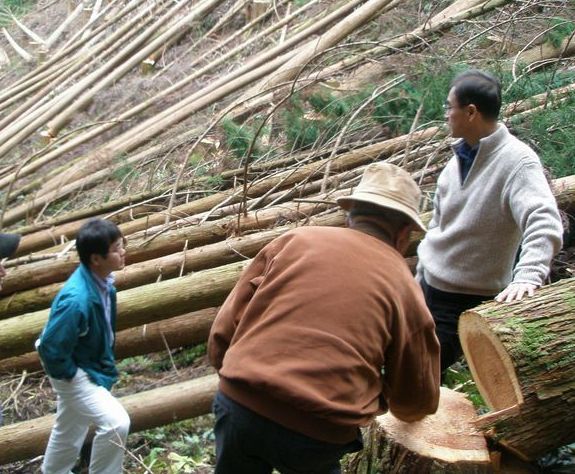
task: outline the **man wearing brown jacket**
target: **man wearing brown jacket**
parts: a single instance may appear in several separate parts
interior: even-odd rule
[[[362,446],[359,428],[387,410],[404,421],[415,421],[436,411],[439,397],[439,344],[434,332],[434,324],[420,289],[403,258],[412,229],[424,229],[417,212],[420,195],[418,187],[408,174],[396,166],[381,163],[368,166],[359,185],[352,195],[338,199],[338,204],[349,212],[349,228],[309,227],[295,229],[274,240],[263,249],[245,271],[218,313],[209,338],[208,349],[210,360],[220,375],[220,386],[214,402],[217,474],[270,474],[274,467],[282,473],[340,473],[339,459],[346,453],[360,450]]]

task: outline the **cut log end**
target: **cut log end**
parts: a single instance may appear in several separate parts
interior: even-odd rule
[[[476,415],[473,405],[463,394],[442,387],[439,407],[436,413],[417,422],[407,423],[399,420],[389,413],[376,418],[368,429],[365,437],[366,445],[360,459],[356,459],[351,462],[348,471],[360,474],[371,472],[389,473],[394,472],[421,474],[434,472],[453,473],[485,473],[492,472],[492,465],[484,436],[473,425]]]
[[[523,403],[523,397],[518,379],[516,375],[512,360],[499,339],[481,316],[471,311],[467,311],[460,317],[459,333],[462,346],[471,371],[478,388],[488,406],[493,410],[503,410]]]

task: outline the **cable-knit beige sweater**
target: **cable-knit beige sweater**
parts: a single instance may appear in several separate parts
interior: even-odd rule
[[[512,135],[502,123],[494,133],[480,140],[478,152],[465,181],[461,182],[458,159],[454,156],[448,163],[439,178],[434,203],[434,211],[427,233],[418,250],[419,261],[418,274],[423,274],[428,284],[440,290],[457,293],[485,295],[495,295],[512,281],[542,285],[548,274],[552,258],[561,249],[563,229],[556,202],[544,174],[540,160],[531,148]],[[520,245],[521,251],[517,264],[514,265]]]

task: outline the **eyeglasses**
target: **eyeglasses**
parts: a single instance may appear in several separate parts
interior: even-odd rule
[[[445,102],[442,107],[445,112],[450,112],[454,109],[462,109],[468,106],[466,105],[453,105],[447,102]]]

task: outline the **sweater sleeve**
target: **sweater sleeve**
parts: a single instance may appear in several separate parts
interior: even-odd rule
[[[225,354],[229,347],[234,335],[238,324],[246,310],[264,274],[267,267],[267,263],[273,253],[275,246],[275,240],[259,252],[251,263],[243,272],[235,286],[221,307],[215,319],[210,332],[208,340],[208,355],[211,365],[219,372],[222,366]]]
[[[87,331],[86,320],[77,303],[74,299],[64,299],[57,302],[53,308],[48,322],[40,337],[37,347],[44,368],[48,375],[56,379],[71,379],[75,376],[77,368],[73,355],[80,334]]]
[[[521,252],[513,273],[513,282],[520,283],[529,283],[539,286],[543,284],[549,273],[552,259],[561,248],[563,229],[560,216],[556,202],[539,163],[528,163],[520,166],[512,176],[504,192],[504,196],[509,204],[513,216],[522,233]]]
[[[397,335],[391,346],[391,350],[387,352],[384,373],[384,397],[392,414],[401,420],[409,422],[418,420],[429,414],[435,413],[439,404],[440,365],[439,361],[440,347],[438,340],[435,334],[435,326],[431,316],[426,308],[416,308],[422,314],[414,315],[414,319],[427,321],[420,329],[410,334],[405,333]]]

